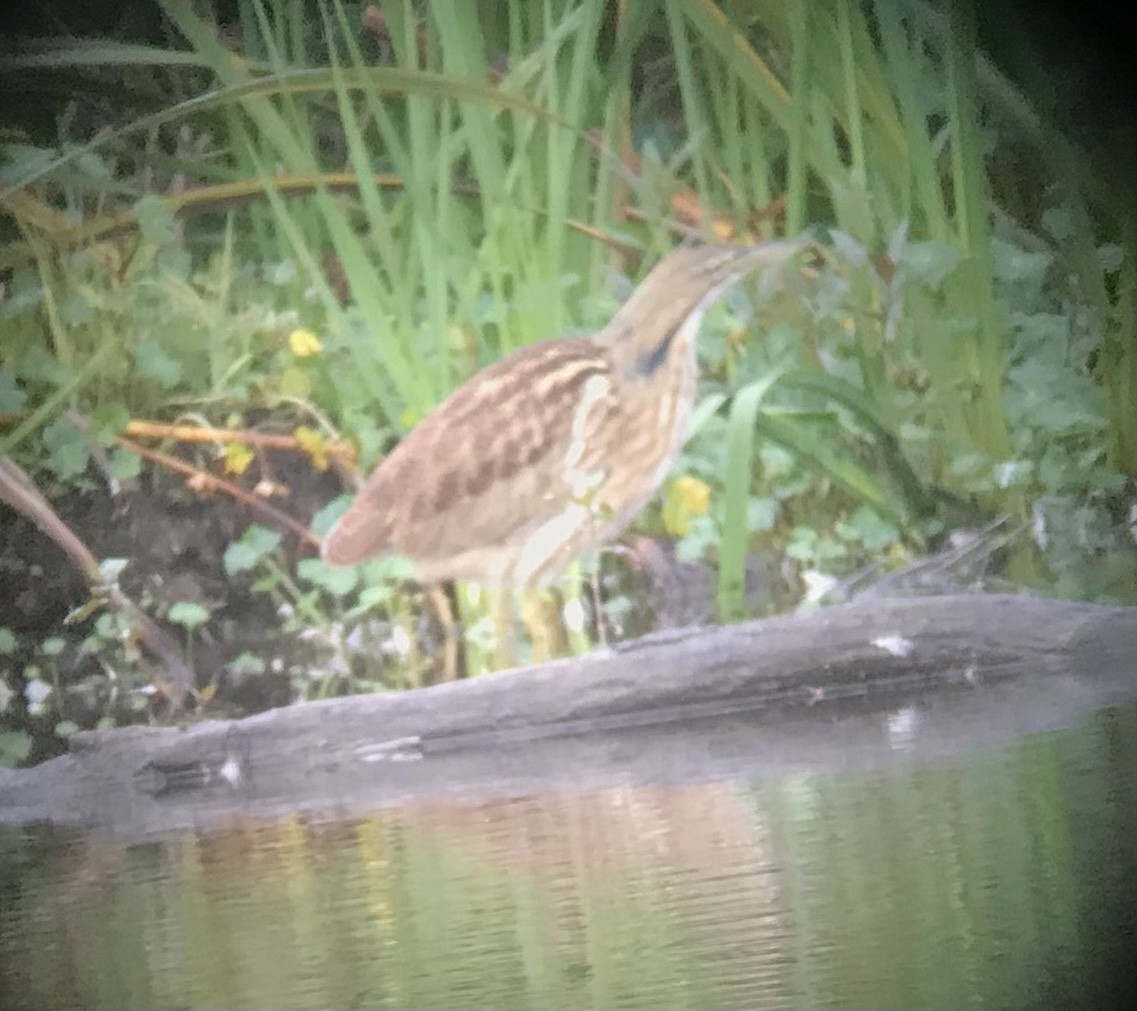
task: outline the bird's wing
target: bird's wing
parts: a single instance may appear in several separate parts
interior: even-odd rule
[[[386,550],[403,554],[427,567],[470,551],[496,551],[562,508],[570,493],[563,474],[573,454],[584,457],[582,442],[595,433],[597,416],[604,410],[610,390],[608,357],[591,339],[565,338],[526,347],[475,375],[421,423],[388,456],[366,482],[350,508],[324,541],[324,557],[333,563],[348,564]],[[582,413],[577,409],[590,396],[601,410]]]

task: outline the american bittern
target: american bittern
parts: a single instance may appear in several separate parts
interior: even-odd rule
[[[657,265],[603,330],[592,337],[563,337],[528,346],[477,373],[423,420],[382,462],[323,541],[322,556],[331,565],[350,565],[382,553],[397,553],[412,560],[423,583],[467,579],[490,587],[519,588],[547,583],[577,555],[618,535],[660,486],[680,449],[696,390],[695,338],[704,311],[718,294],[748,270],[782,265],[809,246],[806,240],[781,240],[740,248],[708,245],[679,247]]]

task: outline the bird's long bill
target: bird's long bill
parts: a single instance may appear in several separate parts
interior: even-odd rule
[[[751,272],[784,267],[803,254],[816,248],[814,240],[808,236],[797,237],[766,241],[743,247],[702,247],[719,253],[718,257],[712,256],[706,271],[714,276],[714,283],[719,284]]]

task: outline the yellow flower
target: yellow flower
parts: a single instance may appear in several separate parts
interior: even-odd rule
[[[662,510],[662,516],[665,527],[671,535],[679,537],[685,536],[690,530],[691,517],[706,515],[709,510],[711,489],[704,481],[690,475],[683,475],[669,483]]]
[[[246,444],[239,442],[233,442],[226,445],[224,453],[224,469],[226,473],[239,476],[246,471],[254,459],[254,454]]]
[[[316,469],[322,471],[328,468],[327,441],[322,434],[306,426],[299,426],[293,431],[293,435],[299,447],[309,455]]]
[[[306,329],[299,328],[292,331],[288,339],[290,349],[294,356],[301,358],[311,357],[318,354],[322,351],[322,345],[316,334]]]

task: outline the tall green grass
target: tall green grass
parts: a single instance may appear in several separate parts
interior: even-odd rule
[[[492,3],[386,1],[380,4],[393,59],[379,66],[362,44],[357,13],[338,0],[277,5],[241,0],[241,50],[234,53],[187,0],[160,0],[179,41],[168,50],[74,44],[5,63],[8,71],[86,62],[156,66],[185,83],[188,66],[206,89],[133,125],[139,134],[203,121],[217,133],[226,163],[209,178],[229,195],[262,194],[243,216],[241,256],[297,263],[326,327],[324,380],[311,393],[346,431],[360,437],[368,465],[473,370],[530,341],[601,325],[612,312],[611,267],[636,277],[691,224],[676,221],[670,197],[690,186],[702,211],[727,214],[737,235],[796,233],[811,224],[833,229],[833,253],[815,288],[794,287],[801,305],[773,304],[779,317],[735,315],[793,335],[755,343],[744,368],[710,378],[703,392],[721,402],[728,436],[716,530],[721,615],[743,614],[742,561],[753,546],[747,519],[753,497],[767,486],[755,445],[771,440],[792,452],[832,511],[867,506],[917,541],[946,521],[944,501],[1028,517],[1035,501],[1063,483],[1039,463],[1041,431],[1016,429],[1017,306],[1008,300],[1008,248],[1040,250],[1037,270],[1077,279],[1078,293],[1097,314],[1100,354],[1090,381],[1105,402],[1104,417],[1059,434],[1069,444],[1102,433],[1105,450],[1092,460],[1104,485],[1134,472],[1134,225],[1129,205],[1119,214],[1086,158],[1071,143],[1051,143],[1026,100],[975,50],[975,32],[964,6],[882,0],[860,5],[763,0],[750,4],[671,0],[615,5],[599,0]],[[1001,206],[1002,182],[988,164],[995,129],[1036,150],[1042,187],[1073,226],[1066,242],[1053,233],[1024,236]],[[60,162],[12,178],[0,199],[30,193],[62,167]],[[326,254],[343,270],[352,298],[342,306],[325,272]],[[1049,377],[1058,387],[1079,377],[1085,363],[1072,359]],[[93,238],[112,227],[106,218],[73,231],[68,242]],[[1100,252],[1105,242],[1118,242],[1120,269]],[[630,246],[644,252],[639,262],[618,255]],[[697,436],[689,455],[712,454]],[[635,171],[624,160],[633,147],[640,158]],[[1058,469],[1086,457],[1072,451]],[[1005,478],[1019,464],[1028,478]]]

